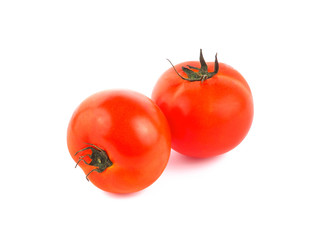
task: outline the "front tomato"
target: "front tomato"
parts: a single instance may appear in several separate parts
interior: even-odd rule
[[[219,63],[216,58],[215,62],[206,63],[200,50],[200,62],[185,62],[174,66],[165,72],[158,81],[152,93],[152,98],[164,113],[169,123],[172,137],[172,148],[182,154],[194,157],[209,157],[218,155],[226,152],[232,149],[242,141],[250,129],[253,117],[253,100],[250,88],[245,80],[239,72],[224,63]],[[214,72],[208,72],[210,68]]]
[[[71,119],[68,127],[67,138],[68,148],[72,157],[84,171],[88,179],[96,186],[105,191],[117,193],[127,193],[139,191],[147,187],[159,178],[166,166],[170,155],[171,143],[170,132],[167,121],[157,105],[153,103],[150,99],[141,94],[135,92],[123,90],[109,90],[94,94],[82,102],[75,111]]]

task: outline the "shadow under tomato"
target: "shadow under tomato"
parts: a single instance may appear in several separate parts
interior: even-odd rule
[[[129,198],[136,197],[141,194],[144,190],[141,190],[141,191],[130,193],[115,193],[105,192],[104,190],[104,194],[111,196],[109,197],[118,198]]]
[[[223,158],[223,155],[215,156],[216,157],[202,158],[196,158],[183,155],[173,150],[172,149],[170,158],[167,167],[167,171],[174,171],[172,172],[191,170],[191,169],[200,168],[204,167],[210,164],[212,164],[218,161]]]

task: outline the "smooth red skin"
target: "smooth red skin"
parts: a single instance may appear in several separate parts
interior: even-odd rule
[[[87,146],[86,143],[93,144],[105,150],[113,164],[102,173],[92,172],[89,176],[89,180],[97,187],[105,191],[116,193],[129,193],[138,191],[147,187],[157,180],[162,173],[166,166],[170,155],[171,145],[171,140],[169,127],[166,118],[154,102],[143,95],[135,92],[122,90],[112,90],[97,93],[84,100],[75,111],[70,121],[68,128],[67,137],[68,149],[73,159],[77,162],[79,156],[73,156],[77,151]],[[82,160],[79,165],[87,175],[95,167],[84,164]]]
[[[253,118],[253,100],[250,88],[241,74],[231,67],[223,63],[219,63],[219,71],[215,76],[202,82],[198,81],[194,82],[190,82],[182,79],[177,75],[173,68],[168,69],[160,78],[155,86],[152,94],[152,98],[164,113],[169,123],[172,137],[172,148],[176,151],[185,155],[200,158],[210,157],[222,154],[236,147],[246,136],[250,128]],[[188,65],[200,67],[200,62],[185,62],[174,66],[182,76],[188,77],[180,67]],[[209,71],[213,71],[214,67],[214,63],[207,63]]]

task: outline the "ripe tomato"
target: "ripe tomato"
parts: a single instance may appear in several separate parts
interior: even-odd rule
[[[219,63],[216,56],[215,61],[206,63],[200,49],[200,63],[195,61],[181,63],[169,69],[161,76],[153,90],[152,98],[164,113],[169,123],[172,137],[172,148],[182,154],[194,157],[206,157],[215,156],[226,152],[234,148],[242,141],[249,131],[253,117],[253,100],[250,88],[241,74],[231,67],[223,63]],[[208,69],[214,70],[209,73]]]
[[[166,166],[170,155],[171,145],[170,131],[166,118],[155,103],[144,95],[135,92],[124,90],[107,90],[93,95],[84,100],[75,111],[71,119],[68,127],[67,136],[68,149],[72,157],[83,170],[87,176],[86,177],[97,187],[105,191],[116,193],[127,193],[139,191],[147,187],[159,178]]]

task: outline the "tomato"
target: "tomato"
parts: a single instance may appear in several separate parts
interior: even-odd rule
[[[73,114],[68,127],[67,136],[67,142],[69,151],[72,157],[83,170],[87,178],[97,187],[105,191],[116,193],[129,193],[138,191],[147,187],[157,180],[167,165],[171,149],[171,141],[170,132],[167,120],[161,111],[155,103],[144,95],[136,92],[125,90],[107,90],[95,94],[89,97],[80,104]]]
[[[250,129],[253,118],[253,100],[250,88],[246,81],[238,71],[223,63],[219,63],[216,55],[215,62],[205,62],[201,50],[200,53],[200,62],[195,61],[185,62],[172,67],[165,72],[159,79],[154,88],[152,94],[152,98],[164,113],[169,123],[172,137],[172,148],[176,151],[185,155],[200,158],[215,156],[229,151],[238,145],[245,137]]]

